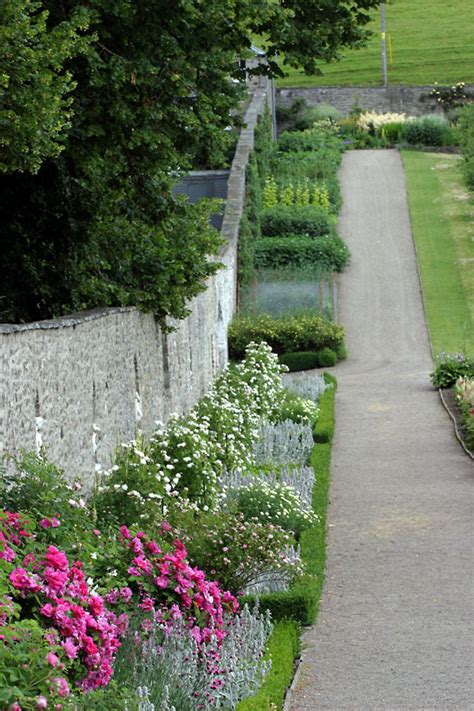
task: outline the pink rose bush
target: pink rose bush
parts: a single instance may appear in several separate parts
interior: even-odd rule
[[[151,538],[142,531],[133,532],[123,525],[111,550],[116,563],[127,577],[130,584],[110,587],[110,577],[102,595],[92,590],[80,561],[71,561],[65,551],[53,545],[38,544],[29,521],[17,513],[6,512],[0,515],[0,557],[3,561],[7,594],[0,598],[0,628],[10,634],[0,634],[0,642],[14,650],[17,639],[11,613],[15,607],[21,618],[32,619],[41,631],[41,641],[47,651],[42,654],[42,664],[49,670],[47,690],[37,700],[37,708],[45,708],[43,699],[65,698],[78,689],[84,693],[107,686],[112,678],[115,658],[132,616],[138,616],[141,621],[136,642],[140,649],[151,634],[172,635],[178,621],[192,638],[198,649],[204,649],[212,640],[219,646],[225,638],[239,607],[236,598],[228,592],[223,592],[216,582],[208,580],[202,570],[189,564],[185,546],[178,538],[169,543]],[[165,523],[160,533],[169,534],[169,526]]]
[[[198,644],[209,642],[213,633],[219,641],[225,637],[226,616],[235,616],[239,608],[236,598],[229,592],[224,592],[216,582],[207,579],[204,572],[188,563],[186,548],[180,540],[175,538],[170,546],[164,540],[159,542],[150,538],[142,531],[132,534],[126,526],[121,526],[120,531],[120,538],[131,586],[134,590],[138,599],[137,607],[144,613],[148,613],[149,619],[165,628],[168,622],[178,617],[184,619],[187,627]],[[128,604],[132,593],[130,587],[114,588],[104,598],[109,605]],[[161,533],[168,532],[169,526],[165,523]]]

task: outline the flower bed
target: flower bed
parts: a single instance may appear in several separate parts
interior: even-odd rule
[[[42,456],[26,455],[18,460],[16,475],[4,473],[0,499],[4,512],[0,519],[0,706],[11,709],[83,707],[118,708],[202,709],[232,707],[259,687],[269,668],[262,656],[272,623],[258,611],[241,608],[243,591],[254,588],[264,591],[297,586],[297,580],[308,581],[299,551],[307,532],[320,526],[308,499],[314,476],[308,479],[307,462],[312,446],[312,429],[320,411],[304,397],[284,391],[278,359],[265,344],[250,344],[243,362],[224,371],[209,392],[186,417],[172,418],[166,427],[160,425],[149,443],[141,438],[121,446],[111,470],[102,473],[91,500],[82,500],[80,486],[66,484],[60,471]],[[293,449],[290,461],[280,464],[283,441]],[[254,478],[233,488],[238,472]],[[253,446],[266,431],[267,444]]]

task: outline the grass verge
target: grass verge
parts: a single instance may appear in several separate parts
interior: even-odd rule
[[[474,4],[469,0],[424,0],[418,3],[411,0],[398,0],[385,3],[386,32],[390,35],[392,63],[388,47],[388,84],[452,84],[458,81],[474,82],[474,44],[472,40],[472,28],[474,24]],[[380,85],[382,81],[381,70],[380,12],[378,9],[371,12],[372,19],[368,27],[374,33],[367,45],[361,49],[345,51],[340,61],[322,67],[324,76],[307,76],[291,68],[285,67],[290,76],[278,81],[280,87],[298,87],[324,85]]]
[[[313,491],[313,510],[318,514],[320,521],[319,525],[304,531],[301,537],[301,554],[306,566],[306,574],[287,592],[266,594],[260,597],[260,610],[270,609],[276,625],[270,638],[267,653],[272,660],[272,670],[259,691],[256,695],[239,703],[236,711],[268,711],[282,708],[286,691],[294,674],[294,661],[299,651],[299,638],[298,631],[301,625],[313,625],[317,617],[324,578],[324,572],[326,557],[326,520],[329,495],[330,467],[332,442],[332,435],[327,441],[315,443],[312,454],[311,462],[316,474],[316,484]],[[326,424],[326,428],[332,433],[334,429],[336,378],[325,372],[325,380],[333,386],[325,390],[320,402],[321,418]]]
[[[412,230],[416,247],[427,321],[432,341],[433,355],[442,352],[459,352],[474,353],[474,228],[472,222],[473,201],[464,187],[461,169],[461,158],[452,155],[411,151],[402,151],[402,155],[407,184]]]

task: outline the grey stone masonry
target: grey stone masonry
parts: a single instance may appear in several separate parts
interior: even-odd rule
[[[404,113],[413,117],[435,112],[433,101],[422,100],[433,89],[433,85],[426,86],[390,85],[386,87],[366,87],[362,86],[344,87],[325,86],[306,88],[282,88],[277,91],[277,106],[290,107],[296,99],[304,99],[308,105],[313,106],[321,103],[332,105],[347,116],[356,105],[365,110],[374,110],[381,113],[391,112]],[[473,91],[474,85],[466,85],[466,89]]]
[[[254,127],[267,99],[271,102],[271,90],[269,84],[254,89],[229,176],[228,193],[221,232],[226,241],[218,260],[225,266],[208,281],[207,289],[190,302],[191,314],[184,320],[169,323],[176,330],[164,334],[151,314],[144,314],[133,308],[113,308],[81,313],[54,320],[25,324],[0,324],[0,451],[13,453],[45,447],[49,458],[63,468],[69,479],[80,478],[88,488],[93,484],[95,470],[108,467],[117,445],[134,437],[138,430],[150,435],[156,420],[166,421],[172,412],[185,413],[203,395],[218,372],[227,362],[227,328],[236,305],[237,253],[238,231],[244,203],[246,165],[253,146]]]

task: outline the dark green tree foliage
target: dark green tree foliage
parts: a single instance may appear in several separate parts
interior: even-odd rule
[[[76,85],[71,73],[63,68],[70,58],[87,49],[92,35],[82,36],[88,25],[88,13],[85,8],[78,7],[69,17],[52,28],[47,27],[48,14],[36,0],[2,0],[0,7],[0,173],[19,171],[36,172],[45,158],[58,155],[63,149],[62,141],[66,129],[70,127],[72,112],[72,92]]]
[[[50,88],[37,101],[16,96],[19,125],[25,127],[16,144],[3,142],[18,154],[17,173],[0,176],[0,320],[33,320],[89,307],[126,304],[153,311],[159,318],[186,316],[188,300],[205,287],[206,277],[218,268],[209,256],[219,251],[219,236],[207,226],[207,208],[182,204],[171,197],[171,187],[180,169],[188,169],[195,160],[212,163],[227,147],[225,128],[240,96],[239,85],[229,80],[242,75],[235,58],[251,45],[252,33],[266,34],[270,51],[279,49],[290,63],[299,62],[313,72],[315,61],[331,57],[342,45],[358,43],[364,34],[358,23],[366,20],[364,10],[377,4],[374,0],[344,2],[296,0],[254,2],[250,0],[217,0],[211,3],[194,0],[90,0],[87,4],[77,0],[46,0],[41,4],[17,1],[20,25],[25,27],[25,46],[36,49],[22,60],[38,78],[31,90]],[[1,32],[21,33],[5,10],[15,5],[2,3]],[[12,58],[0,50],[0,83],[6,89]],[[40,51],[48,42],[55,56],[44,75],[44,58]],[[87,52],[78,32],[89,22],[89,43]],[[32,115],[28,120],[21,114],[24,106],[31,106]],[[36,175],[18,172],[20,168],[34,171],[45,158]]]

